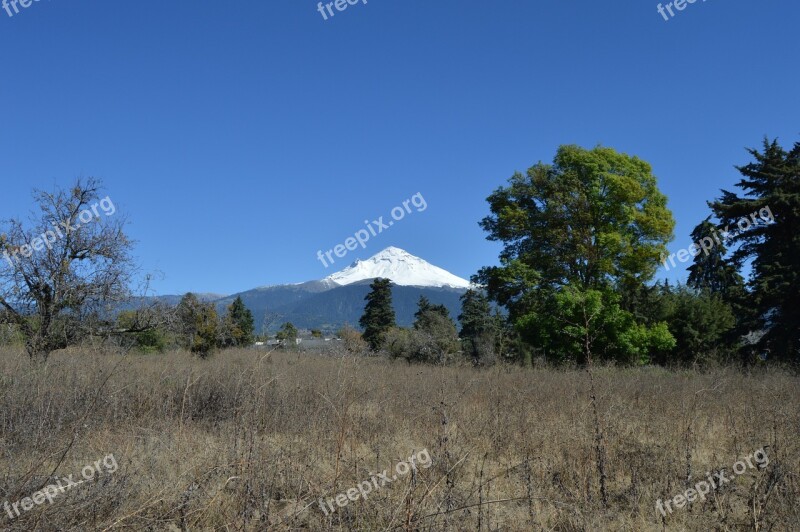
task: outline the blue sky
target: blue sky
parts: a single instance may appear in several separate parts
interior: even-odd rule
[[[795,0],[711,0],[689,4],[666,22],[650,0],[548,2],[448,0],[368,0],[324,20],[314,2],[305,0],[167,1],[40,0],[10,17],[0,9],[0,218],[24,215],[32,208],[30,189],[69,185],[78,175],[102,177],[108,194],[127,217],[141,271],[158,273],[154,287],[160,294],[202,290],[229,294],[257,286],[317,279],[393,244],[467,279],[481,266],[496,263],[499,245],[487,241],[477,222],[488,213],[485,198],[515,171],[552,158],[559,144],[606,145],[650,161],[678,222],[672,251],[689,246],[689,232],[707,213],[705,202],[739,179],[733,166],[749,161],[744,147],[759,145],[763,136],[778,137],[786,147],[800,139],[800,74],[797,68],[800,4]],[[326,269],[316,257],[317,250],[331,249],[351,235],[418,192],[429,207],[409,215]]]

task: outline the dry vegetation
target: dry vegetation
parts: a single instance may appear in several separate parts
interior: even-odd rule
[[[225,351],[204,362],[179,351],[158,356],[94,352],[90,349],[53,355],[45,367],[32,367],[21,351],[0,351],[0,398],[3,501],[14,502],[28,496],[58,476],[80,473],[81,468],[113,452],[120,469],[80,486],[15,518],[2,517],[5,530],[688,530],[789,530],[800,521],[800,391],[796,374],[760,369],[748,375],[730,369],[674,372],[656,368],[636,369],[600,368],[594,372],[607,456],[609,506],[600,501],[587,373],[575,370],[411,366],[376,358],[328,357],[295,352]],[[680,493],[711,471],[731,464],[765,445],[771,461],[764,470],[750,469],[704,502],[678,510],[662,521],[654,502]],[[434,464],[325,517],[315,501],[341,493],[426,447]]]

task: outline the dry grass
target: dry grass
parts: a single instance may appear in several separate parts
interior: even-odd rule
[[[763,369],[748,375],[726,368],[705,372],[602,368],[594,373],[606,447],[609,505],[604,509],[599,492],[587,374],[582,371],[504,367],[484,369],[413,366],[376,359],[238,350],[224,352],[205,362],[181,352],[150,356],[82,352],[55,354],[45,368],[32,368],[21,351],[0,351],[0,412],[3,455],[0,484],[3,501],[16,502],[43,487],[55,475],[79,474],[82,467],[112,453],[120,466],[116,472],[76,488],[11,520],[6,513],[2,524],[5,530],[648,530],[788,530],[800,521],[800,378],[785,372]],[[751,469],[708,497],[663,519],[655,510],[655,500],[675,496],[707,475],[768,444],[769,466],[764,470]],[[326,517],[315,502],[321,497],[332,498],[425,447],[434,463]]]

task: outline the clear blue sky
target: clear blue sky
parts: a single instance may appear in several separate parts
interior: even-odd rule
[[[797,68],[800,10],[798,0],[698,0],[665,22],[652,0],[577,1],[368,0],[324,20],[311,0],[159,1],[40,0],[11,17],[0,9],[0,218],[27,214],[31,207],[30,189],[70,184],[78,175],[101,177],[112,200],[128,217],[142,271],[160,271],[157,292],[209,291],[231,293],[262,285],[316,279],[393,244],[467,279],[481,266],[496,263],[499,245],[487,242],[477,223],[487,212],[486,196],[516,171],[552,159],[558,144],[607,145],[650,161],[678,222],[673,250],[689,245],[688,233],[707,213],[705,202],[739,180],[733,165],[748,162],[745,146],[758,146],[763,136],[778,137],[787,146],[800,139],[800,73]],[[326,270],[316,258],[317,249],[328,250],[365,225],[419,191],[429,208],[411,214]]]

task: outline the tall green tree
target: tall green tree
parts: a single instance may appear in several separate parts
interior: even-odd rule
[[[735,350],[742,336],[759,327],[756,314],[750,304],[751,296],[747,291],[745,281],[739,272],[739,268],[728,257],[729,252],[727,244],[730,233],[712,223],[710,216],[694,228],[690,236],[698,249],[690,268],[687,286],[695,291],[692,295],[677,293],[672,297],[683,297],[683,302],[691,304],[690,310],[704,306],[715,305],[720,308],[714,309],[720,317],[718,323],[712,326],[706,338],[713,338],[717,342],[713,347],[709,346],[703,354],[687,354],[686,341],[691,335],[678,338],[678,347],[674,357],[686,362],[691,356],[700,361],[718,352],[726,355]],[[687,312],[685,316],[675,315],[670,317],[670,330],[677,335],[681,335],[679,322],[689,316],[692,312]],[[724,335],[713,335],[719,325],[726,323],[726,318],[729,314],[733,315],[735,322],[732,327],[728,326]],[[701,317],[695,313],[696,321],[701,321]]]
[[[503,272],[486,270],[490,281],[503,273],[519,274],[510,270],[519,265],[535,272],[543,285],[581,284],[585,289],[614,284],[645,282],[652,278],[672,236],[675,221],[666,205],[666,197],[659,191],[649,163],[601,146],[590,151],[576,146],[561,146],[552,165],[539,163],[528,170],[526,176],[516,172],[509,180],[509,186],[500,188],[487,198],[492,214],[481,221],[480,225],[488,234],[487,240],[503,242],[505,246],[500,256]],[[510,299],[519,292],[511,285]]]
[[[193,293],[187,293],[182,298],[177,308],[178,333],[183,346],[203,358],[208,357],[218,345],[218,339],[219,329],[218,316],[213,304],[201,302]]]
[[[461,297],[462,309],[458,319],[461,324],[461,330],[459,335],[464,345],[465,354],[471,357],[476,363],[487,356],[490,349],[494,352],[495,335],[498,324],[498,320],[491,314],[491,305],[487,296],[481,291],[469,289]]]
[[[366,304],[364,313],[358,322],[364,330],[363,337],[373,351],[379,351],[383,344],[383,335],[391,328],[395,326],[395,313],[392,304],[391,280],[379,278],[374,280],[370,287],[371,291],[365,297]]]
[[[221,341],[224,347],[242,347],[252,345],[254,341],[254,319],[252,313],[245,305],[240,295],[228,306],[223,323],[223,337]]]
[[[735,185],[743,191],[742,196],[724,189],[720,198],[709,205],[723,226],[736,228],[731,239],[732,252],[731,261],[740,267],[750,260],[751,272],[749,287],[752,293],[751,304],[756,313],[758,326],[765,333],[759,342],[760,348],[769,350],[771,358],[795,362],[800,361],[800,289],[800,143],[796,143],[791,151],[786,151],[775,141],[764,140],[761,150],[748,149],[753,161],[737,168],[743,178]]]
[[[491,213],[479,223],[488,234],[487,239],[504,243],[499,266],[483,268],[474,279],[486,287],[489,297],[509,310],[509,318],[527,341],[549,356],[560,357],[567,348],[580,360],[595,352],[631,360],[642,360],[633,352],[643,352],[650,339],[627,311],[621,308],[612,293],[636,290],[653,277],[672,237],[674,221],[648,162],[602,147],[588,150],[575,146],[561,146],[552,165],[537,163],[524,174],[517,173],[512,176],[507,187],[501,187],[488,197]],[[592,318],[588,323],[583,319],[582,347],[575,344],[577,328],[553,327],[553,318],[561,316],[563,322],[575,320],[578,313]],[[587,339],[601,342],[615,337],[638,342],[637,347],[616,352],[611,345],[584,345]],[[595,335],[590,328],[602,322],[604,331],[613,326],[623,329]]]
[[[720,236],[722,229],[717,227],[710,221],[710,216],[694,228],[691,234],[692,241],[700,244],[692,264],[689,268],[688,286],[698,290],[706,290],[726,296],[738,295],[744,287],[744,280],[733,263],[725,258],[728,252],[725,239]]]

